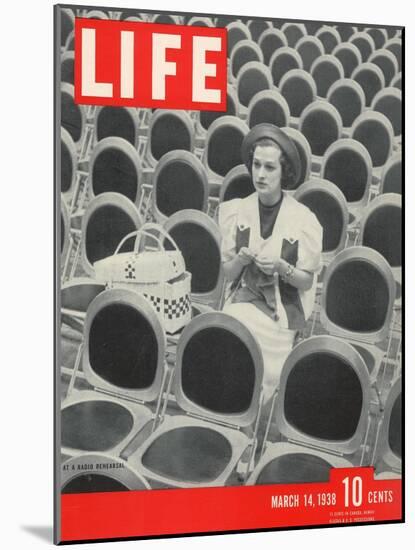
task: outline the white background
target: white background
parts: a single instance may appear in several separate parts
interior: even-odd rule
[[[6,549],[44,547],[52,542],[52,462],[53,282],[53,227],[52,222],[53,200],[53,141],[53,91],[52,82],[53,60],[53,25],[52,0],[7,2],[2,7],[2,26],[0,34],[2,78],[0,112],[2,206],[0,211],[1,261],[0,301],[2,317],[1,338],[1,373],[0,397],[2,428],[0,435],[1,448],[0,493],[0,545]],[[407,525],[376,526],[161,540],[117,543],[126,549],[138,546],[149,549],[207,548],[237,546],[243,548],[259,545],[263,548],[305,547],[320,549],[413,547],[409,537],[415,537],[414,520],[414,450],[412,429],[414,418],[414,344],[413,283],[407,286],[407,417]],[[408,240],[411,244],[414,212],[413,125],[413,66],[415,62],[414,41],[414,20],[410,13],[410,4],[399,0],[378,1],[352,0],[276,2],[252,2],[211,0],[203,2],[178,0],[174,2],[126,0],[97,1],[97,5],[189,11],[202,11],[284,18],[297,18],[379,24],[407,25],[407,120],[412,121],[407,126],[407,194]],[[407,273],[409,282],[414,279],[412,253],[408,245]]]

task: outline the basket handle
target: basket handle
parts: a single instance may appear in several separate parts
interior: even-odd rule
[[[126,235],[121,241],[118,245],[114,253],[115,256],[119,251],[125,242],[130,238],[134,236],[136,237],[134,248],[134,252],[138,253],[141,237],[144,236],[152,238],[158,245],[158,250],[164,250],[163,241],[166,239],[171,243],[176,251],[179,251],[177,244],[163,227],[155,223],[148,222],[144,224],[141,228]],[[159,237],[149,231],[152,229],[158,231]],[[162,240],[160,237],[161,234],[164,238]]]

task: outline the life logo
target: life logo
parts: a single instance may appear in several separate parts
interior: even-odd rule
[[[75,22],[75,102],[81,104],[173,109],[226,111],[227,91],[227,30],[222,28],[198,27],[124,21],[114,21],[77,18]]]

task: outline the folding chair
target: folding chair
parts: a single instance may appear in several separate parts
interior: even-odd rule
[[[323,229],[322,261],[325,266],[345,247],[347,234],[348,218],[349,218],[346,199],[338,187],[329,181],[320,179],[311,179],[297,188],[294,198],[301,203],[307,206],[316,216]]]
[[[384,166],[382,172],[380,180],[379,190],[379,194],[388,193],[393,193],[402,194],[402,158],[401,153],[395,153],[387,162]]]
[[[367,32],[362,31],[354,34],[349,40],[350,43],[355,45],[359,50],[361,54],[363,63],[367,61],[370,56],[376,49],[375,43],[373,39]]]
[[[301,132],[293,128],[285,127],[287,128],[283,128],[284,132],[292,139],[296,147],[300,157],[301,167],[300,175],[296,187],[297,187],[309,179],[311,171],[312,158],[312,154],[309,142]]]
[[[359,236],[359,244],[373,249],[380,253],[387,261],[391,268],[396,282],[395,307],[400,307],[401,303],[402,256],[402,203],[401,195],[393,193],[386,193],[379,196],[369,203],[361,222],[361,228]]]
[[[363,63],[353,71],[351,78],[360,84],[365,94],[366,102],[366,106],[369,107],[377,93],[384,88],[385,84],[383,73],[379,67],[372,63]]]
[[[231,79],[231,83],[234,83],[242,67],[247,63],[252,61],[263,62],[263,54],[261,48],[252,40],[240,40],[235,46],[232,51],[230,58],[229,66]]]
[[[207,133],[204,151],[202,161],[207,171],[211,191],[210,194],[218,196],[220,183],[222,183],[223,179],[232,168],[242,163],[241,152],[241,147],[244,136],[248,133],[249,129],[245,122],[236,117],[230,116],[226,116],[216,119],[211,125]]]
[[[81,158],[85,152],[83,145],[86,139],[86,113],[85,106],[81,105],[75,104],[74,99],[74,87],[70,84],[65,82],[61,84],[61,124],[70,134],[76,146]]]
[[[132,290],[112,289],[98,295],[89,306],[84,327],[84,342],[82,350],[82,367],[84,376],[93,389],[89,390],[72,390],[62,404],[61,415],[61,438],[62,452],[68,456],[76,456],[85,453],[106,453],[112,457],[118,457],[125,446],[145,428],[150,428],[159,410],[152,412],[150,405],[160,397],[167,374],[165,362],[165,337],[161,323],[153,306],[141,295]],[[77,375],[76,367],[73,376]]]
[[[375,468],[377,474],[376,479],[386,479],[395,477],[401,477],[402,465],[402,388],[401,377],[398,377],[394,383],[387,398],[382,418],[378,428],[377,437],[372,462]]]
[[[368,374],[362,358],[350,344],[331,336],[316,336],[303,341],[292,350],[283,367],[279,391],[274,397],[260,459],[248,480],[247,485],[328,482],[331,468],[347,468],[364,463],[365,447],[370,424],[370,386]],[[267,441],[270,425],[273,418],[284,442],[271,443]]]
[[[196,17],[191,17],[187,23],[188,26],[207,27],[213,27],[214,25],[212,19],[208,17],[204,17],[194,16]]]
[[[200,160],[193,153],[178,150],[167,153],[159,160],[153,178],[152,209],[152,213],[157,223],[163,224],[168,217],[181,210],[192,209],[207,212],[209,187],[205,169]]]
[[[84,17],[91,19],[96,19],[105,20],[109,19],[109,18],[108,14],[101,10],[89,10],[85,13]]]
[[[345,197],[347,202],[350,215],[349,222],[352,228],[359,223],[369,199],[372,179],[372,162],[369,154],[362,144],[352,139],[341,139],[331,145],[327,150],[322,161],[320,176],[325,179],[331,182],[338,187]]]
[[[233,21],[226,25],[227,31],[228,55],[228,59],[231,56],[233,49],[239,41],[248,39],[252,41],[252,37],[248,27],[240,21]]]
[[[168,486],[179,487],[222,486],[228,483],[242,455],[246,452],[253,456],[256,445],[256,430],[262,402],[263,359],[258,343],[248,329],[236,319],[221,312],[215,312],[197,316],[185,327],[178,344],[174,380],[174,394],[181,413],[162,417],[162,421],[148,439],[134,452],[128,456],[128,463],[143,474],[149,481]],[[256,425],[252,437],[247,436],[241,429]]]
[[[387,87],[378,92],[373,99],[371,106],[371,110],[384,114],[388,119],[392,125],[396,144],[400,144],[402,131],[402,115],[403,111],[402,104],[402,95],[401,91],[394,87]]]
[[[324,54],[324,47],[322,43],[319,39],[314,36],[305,36],[298,41],[296,45],[296,49],[300,55],[302,60],[302,68],[309,72],[312,65],[316,59]]]
[[[264,32],[273,28],[272,22],[261,19],[248,20],[247,25],[250,31],[253,41],[258,42],[261,36]]]
[[[198,146],[204,147],[207,132],[213,122],[219,118],[226,116],[234,116],[238,117],[240,108],[238,98],[235,90],[233,86],[227,86],[227,108],[226,112],[205,110],[196,112],[195,118],[196,124],[196,139]]]
[[[258,43],[263,53],[263,57],[265,65],[269,65],[272,56],[279,48],[286,47],[288,44],[287,40],[283,32],[279,29],[269,28],[262,33],[259,39]]]
[[[66,50],[61,57],[61,82],[65,82],[74,85],[74,52]]]
[[[393,127],[387,117],[381,113],[373,111],[366,111],[357,117],[352,126],[350,135],[352,139],[359,141],[365,146],[371,157],[373,166],[375,172],[374,184],[379,180],[379,173],[389,158],[392,152],[394,137]]]
[[[281,80],[287,72],[293,69],[303,69],[302,60],[300,54],[293,48],[284,46],[277,49],[271,56],[269,63],[270,70],[272,75],[274,85],[278,87],[280,84]]]
[[[402,69],[402,42],[400,38],[390,38],[385,44],[384,48],[392,52],[396,59],[398,64],[398,70],[401,71]]]
[[[75,330],[82,333],[87,309],[94,298],[99,294],[104,291],[106,287],[104,283],[101,283],[89,278],[83,277],[78,277],[65,282],[61,286],[60,300],[61,314],[61,323],[69,326]],[[68,374],[72,374],[71,370]]]
[[[237,198],[245,198],[255,192],[255,189],[252,180],[252,178],[244,164],[240,164],[229,171],[224,179],[220,188],[219,203],[220,203]]]
[[[350,78],[353,72],[362,62],[362,58],[361,54],[359,50],[355,45],[348,42],[344,42],[336,46],[332,53],[342,64],[344,70],[344,74],[346,78]]]
[[[341,43],[341,38],[339,33],[334,27],[325,25],[317,31],[315,36],[320,40],[323,45],[326,54],[331,54],[336,46]]]
[[[131,143],[120,137],[108,137],[101,140],[93,149],[89,165],[89,192],[93,198],[103,193],[112,192],[119,193],[132,201],[140,208],[142,200],[142,167],[140,158],[138,153]]]
[[[317,88],[314,80],[310,74],[300,69],[291,69],[281,79],[279,86],[279,91],[286,99],[290,109],[291,117],[290,126],[298,128],[299,119],[302,113],[307,106],[317,99]]]
[[[327,267],[323,282],[321,302],[320,323],[329,334],[348,340],[356,349],[364,360],[373,385],[375,385],[382,361],[388,355],[376,345],[388,339],[392,319],[395,296],[395,281],[391,268],[383,256],[373,249],[361,246],[354,246],[345,249],[338,254]]]
[[[287,22],[282,25],[281,29],[287,38],[288,46],[294,48],[299,40],[307,34],[307,31],[304,24],[296,23],[291,23]]]
[[[275,125],[280,128],[288,125],[290,120],[290,113],[288,104],[285,98],[276,90],[264,90],[254,95],[251,100],[248,107],[247,123],[250,128],[252,128],[258,124],[267,122]]]
[[[104,453],[87,453],[83,455],[71,458],[63,463],[61,469],[61,494],[70,494],[129,491],[148,490],[151,488],[147,481],[125,461],[119,458],[116,459]]]
[[[342,118],[343,132],[343,137],[349,137],[351,127],[356,118],[363,112],[366,100],[364,92],[360,84],[351,79],[340,79],[332,84],[327,93],[327,101],[336,108]]]
[[[331,85],[337,81],[344,78],[344,72],[342,64],[335,56],[326,54],[316,59],[311,67],[310,72],[315,81],[317,88],[317,95],[321,98],[325,98]]]
[[[119,137],[124,139],[129,142],[132,146],[138,149],[139,139],[139,119],[138,110],[134,108],[122,107],[102,106],[96,108],[94,120],[94,138],[95,144],[108,137]]]
[[[398,64],[396,58],[393,53],[388,50],[384,49],[379,49],[372,53],[367,62],[373,63],[379,67],[383,73],[385,81],[385,85],[389,86],[391,82],[394,77],[398,72]]]
[[[240,109],[240,116],[246,117],[249,103],[255,94],[263,90],[271,90],[273,87],[273,79],[269,68],[262,63],[255,61],[250,61],[242,66],[238,74],[235,86],[241,108]]]
[[[221,236],[219,228],[216,222],[204,212],[193,210],[180,210],[166,220],[164,227],[176,243],[184,258],[186,269],[192,274],[191,287],[191,299],[193,303],[200,303],[209,306],[216,310],[222,307],[224,283],[224,275],[222,265],[220,248]],[[169,248],[167,241],[165,246]]]
[[[319,100],[317,100],[306,107],[303,111],[300,118],[299,129],[305,136],[310,145],[313,156],[312,159],[312,171],[318,173],[320,169],[322,158],[329,146],[338,140],[342,134],[342,121],[340,115],[335,107],[329,103]]]
[[[388,36],[386,30],[378,27],[375,28],[367,28],[366,27],[365,32],[371,36],[374,42],[375,46],[375,50],[380,50],[378,49],[384,48],[383,47],[388,39]]]
[[[395,75],[391,82],[391,86],[395,87],[401,90],[402,88],[402,76],[401,72],[400,72]]]
[[[94,262],[112,255],[123,237],[141,227],[143,221],[135,204],[122,194],[112,193],[103,193],[91,200],[82,219],[82,226],[78,251],[81,255],[82,266],[85,273],[94,278],[95,272],[93,266]],[[77,258],[72,267],[72,278],[75,274],[77,263]]]

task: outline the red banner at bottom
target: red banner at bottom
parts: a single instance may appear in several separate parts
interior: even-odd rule
[[[332,469],[329,482],[282,485],[268,485],[191,489],[171,489],[110,493],[70,494],[61,496],[61,542],[67,541],[155,536],[182,534],[252,530],[301,526],[347,524],[402,519],[401,479],[373,480],[373,468]]]

